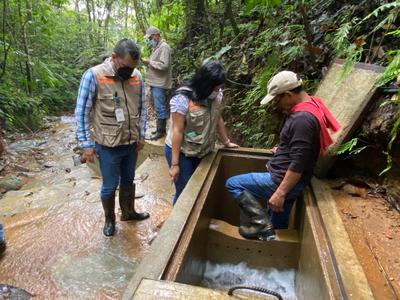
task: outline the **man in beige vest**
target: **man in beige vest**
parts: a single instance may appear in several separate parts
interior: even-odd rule
[[[141,74],[136,68],[140,54],[138,47],[132,40],[122,39],[117,43],[110,58],[106,59],[103,63],[91,68],[84,73],[79,88],[75,113],[77,129],[77,139],[81,142],[84,149],[84,153],[88,161],[93,161],[95,155],[99,158],[101,171],[103,180],[101,190],[101,199],[105,216],[105,221],[103,232],[105,236],[113,236],[115,229],[115,193],[119,184],[119,200],[121,211],[121,221],[134,220],[142,220],[149,217],[149,213],[136,213],[135,208],[135,187],[133,183],[137,154],[143,147],[146,125],[146,110],[144,92],[144,86]],[[89,132],[92,126],[93,132]]]
[[[152,48],[152,53],[149,59],[142,60],[147,67],[146,76],[146,83],[150,86],[152,102],[157,114],[157,130],[151,133],[153,134],[150,139],[155,140],[165,135],[166,129],[167,110],[166,101],[166,91],[171,88],[172,84],[171,51],[170,47],[160,35],[160,30],[154,26],[150,26],[146,32],[146,36]]]

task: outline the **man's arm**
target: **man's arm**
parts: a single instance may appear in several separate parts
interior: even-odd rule
[[[290,150],[291,162],[280,185],[268,201],[272,210],[276,212],[282,212],[285,199],[288,194],[300,180],[303,173],[309,166],[311,163],[311,157],[313,150],[315,136],[319,134],[319,126],[317,125],[317,121],[312,119],[313,117],[308,118],[304,117],[298,117],[293,121],[291,130],[292,134],[290,142]]]
[[[171,61],[171,55],[169,47],[164,47],[158,50],[162,52],[161,53],[159,59],[157,61],[149,59],[149,66],[153,68],[158,70],[165,71],[170,67]]]
[[[90,137],[90,112],[92,108],[93,104],[93,100],[95,96],[96,92],[96,86],[94,76],[91,70],[87,70],[83,75],[81,81],[80,86],[78,91],[77,100],[75,111],[76,129],[76,136],[78,140],[82,143],[83,148],[94,148],[94,141]]]
[[[286,196],[299,181],[301,177],[302,173],[295,172],[289,169],[286,173],[281,183],[277,189],[270,198],[268,202],[272,211],[277,212],[282,212],[283,210],[283,206]]]

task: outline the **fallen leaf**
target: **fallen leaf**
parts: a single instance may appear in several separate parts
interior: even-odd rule
[[[393,239],[392,235],[388,233],[385,232],[384,235],[389,239]]]
[[[365,43],[365,40],[361,37],[357,37],[354,42],[357,48],[361,48]]]
[[[320,30],[323,33],[328,32],[328,31],[337,29],[339,27],[335,24],[326,24],[322,26]]]

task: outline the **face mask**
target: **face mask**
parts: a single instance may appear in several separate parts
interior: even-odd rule
[[[130,78],[133,71],[133,68],[127,67],[121,67],[123,68],[119,68],[116,73],[116,77],[117,77],[123,80],[124,81]]]
[[[150,44],[152,48],[156,48],[157,46],[157,45],[156,41],[152,40],[150,40],[149,43]]]

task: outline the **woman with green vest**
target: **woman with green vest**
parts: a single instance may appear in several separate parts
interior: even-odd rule
[[[165,142],[165,154],[169,167],[169,174],[174,182],[176,190],[173,202],[175,204],[178,198],[203,157],[214,150],[217,137],[217,132],[221,141],[226,147],[233,148],[240,147],[236,144],[231,142],[228,137],[224,122],[221,116],[222,88],[226,79],[226,75],[221,63],[214,61],[209,61],[201,66],[192,78],[175,91],[170,101],[171,123]]]

